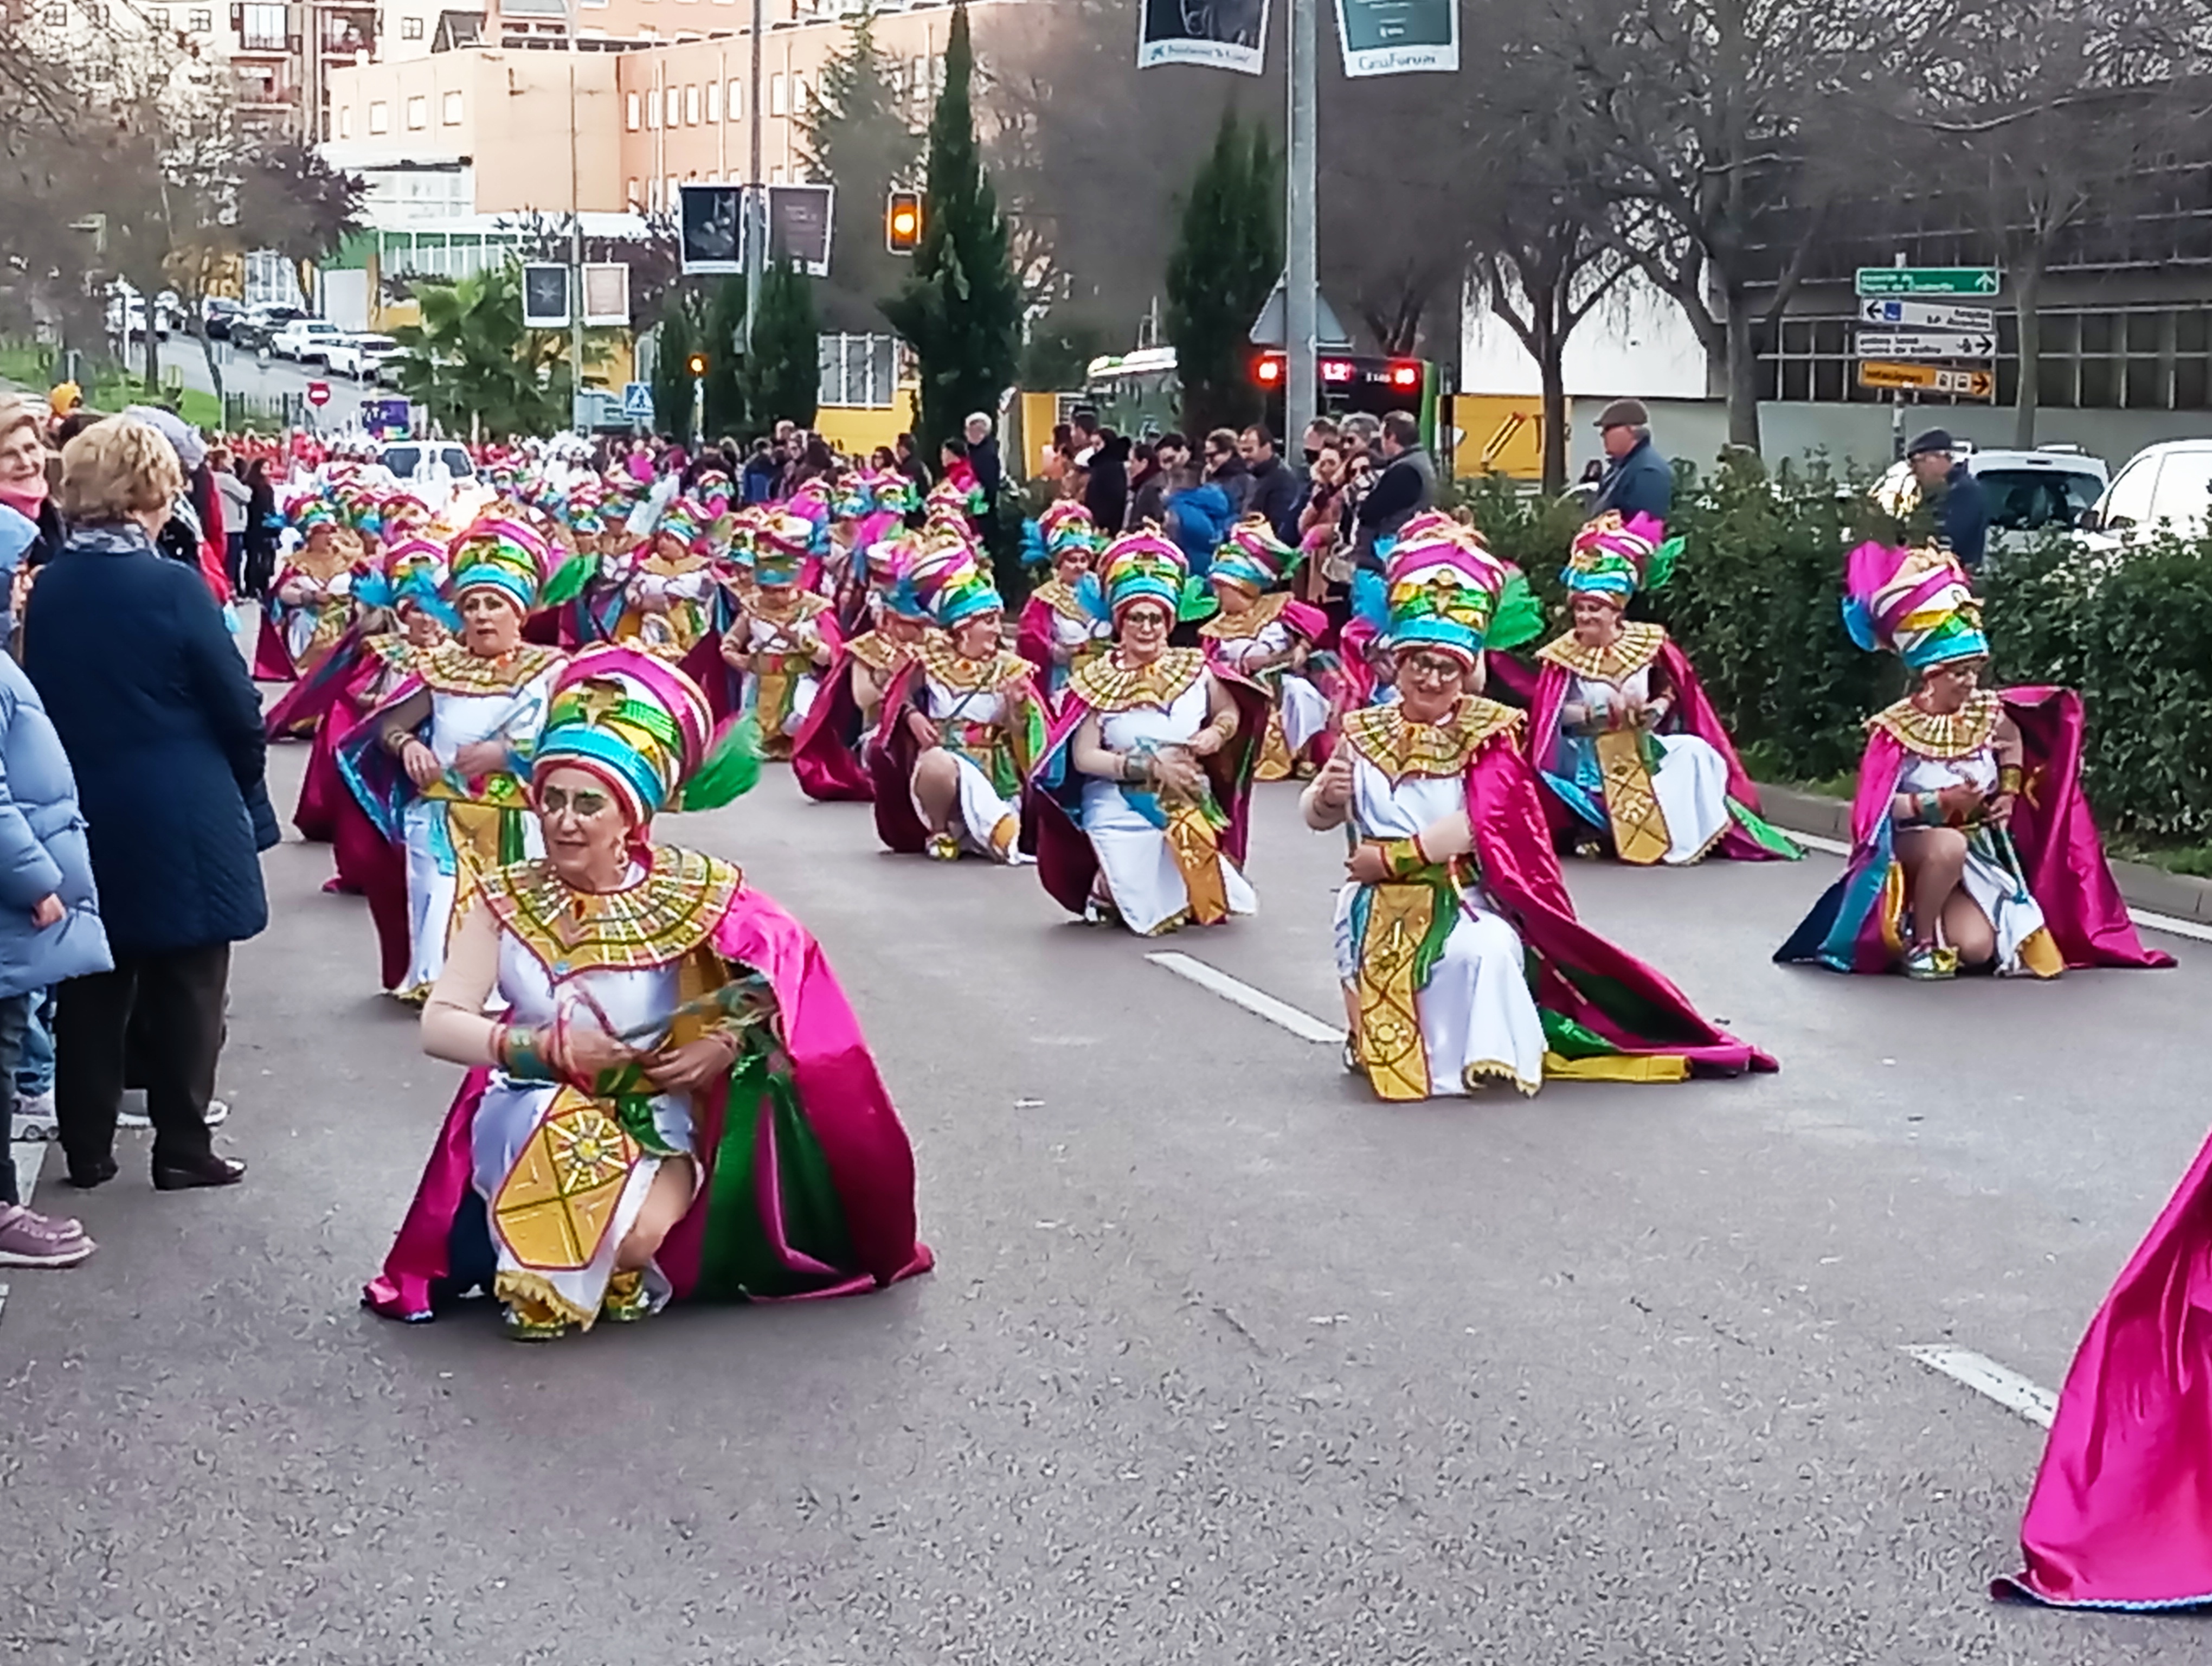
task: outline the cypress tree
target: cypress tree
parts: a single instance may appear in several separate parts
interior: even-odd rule
[[[749,406],[739,356],[745,309],[745,280],[740,277],[726,277],[718,283],[707,307],[701,344],[709,361],[704,391],[707,436],[743,435],[759,424]]]
[[[744,397],[756,427],[764,433],[777,421],[788,419],[802,427],[811,427],[817,412],[820,379],[819,326],[812,279],[788,263],[769,267],[763,277],[760,312],[756,320],[752,352],[745,367]]]
[[[654,339],[655,350],[651,384],[655,408],[655,428],[660,432],[690,439],[693,410],[693,383],[685,366],[689,355],[698,348],[703,333],[690,295],[679,288],[671,291],[664,303]]]
[[[1165,274],[1165,331],[1176,349],[1183,397],[1182,423],[1194,442],[1216,426],[1241,427],[1260,418],[1263,400],[1250,375],[1250,328],[1282,273],[1284,255],[1281,166],[1265,128],[1255,122],[1248,131],[1231,110],[1224,112],[1213,146],[1197,170],[1182,203],[1179,232]]]
[[[909,272],[909,261],[886,249],[884,218],[889,190],[915,184],[921,162],[921,137],[910,126],[893,80],[896,63],[878,50],[874,33],[876,14],[872,5],[849,19],[846,45],[825,61],[803,125],[805,163],[812,178],[836,185],[831,270],[816,297],[833,328],[859,331],[880,328],[880,303],[897,293]]]
[[[1014,380],[1024,301],[1010,259],[1007,229],[980,157],[971,103],[973,52],[965,0],[954,11],[945,52],[945,85],[937,101],[929,131],[922,239],[903,292],[882,309],[896,331],[911,345],[918,362],[921,385],[916,438],[933,464],[944,441],[957,436],[969,413],[996,410],[1000,395]]]

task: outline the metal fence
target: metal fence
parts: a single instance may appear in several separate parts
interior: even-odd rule
[[[272,396],[227,393],[224,399],[223,428],[229,432],[281,432],[312,425],[303,393],[283,393]]]

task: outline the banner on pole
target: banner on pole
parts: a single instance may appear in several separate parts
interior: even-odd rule
[[[1460,67],[1457,0],[1335,0],[1346,76],[1352,78],[1424,71],[1456,73]]]
[[[1143,0],[1138,63],[1141,70],[1164,64],[1195,64],[1255,76],[1263,74],[1268,0]]]
[[[685,182],[680,185],[678,216],[682,272],[685,275],[725,275],[743,273],[740,211],[743,189],[740,185]]]

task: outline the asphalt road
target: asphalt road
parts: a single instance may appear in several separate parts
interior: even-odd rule
[[[134,1147],[121,1180],[76,1204],[103,1249],[78,1270],[15,1277],[1,1328],[1,1657],[51,1666],[456,1663],[2141,1663],[2202,1659],[2197,1622],[1995,1607],[2041,1432],[1905,1355],[1905,1345],[1954,1341],[2055,1387],[2084,1322],[2203,1135],[2201,1016],[2212,997],[2212,952],[2183,942],[2179,970],[1929,988],[1773,968],[1766,958],[1835,864],[1642,873],[1579,866],[1570,877],[1584,914],[1784,1061],[1779,1077],[1664,1087],[1554,1085],[1540,1095],[1385,1110],[1339,1071],[1334,1055],[1146,962],[1159,947],[1192,954],[1314,1015],[1334,1017],[1328,927],[1338,842],[1297,829],[1290,787],[1262,788],[1254,866],[1261,918],[1157,945],[1066,923],[1029,873],[881,854],[865,807],[807,806],[780,770],[749,801],[664,832],[736,859],[820,934],[861,1015],[916,1144],[935,1274],[862,1299],[690,1311],[541,1349],[507,1343],[489,1313],[408,1329],[355,1305],[400,1216],[458,1073],[417,1054],[410,1017],[374,995],[370,928],[358,902],[319,894],[328,854],[289,842],[266,859],[276,923],[238,957],[224,1141],[255,1165],[239,1191],[155,1195]],[[277,755],[288,794],[304,753]]]
[[[325,381],[331,392],[331,401],[313,414],[316,424],[325,431],[356,427],[361,402],[366,398],[388,397],[390,391],[373,383],[362,384],[345,375],[332,375],[320,365],[302,365],[270,355],[265,368],[258,364],[255,354],[235,351],[228,343],[216,342],[216,351],[224,358],[224,386],[228,392],[271,399],[281,394],[303,395],[310,381]],[[186,386],[212,392],[215,386],[199,344],[188,337],[174,335],[162,344],[159,353],[163,367],[179,367]]]

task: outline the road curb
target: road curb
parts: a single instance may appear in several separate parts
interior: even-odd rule
[[[2212,925],[2212,881],[2174,873],[2146,864],[2121,859],[2110,859],[2110,866],[2125,901],[2133,908]],[[1850,804],[1846,800],[1785,787],[1758,783],[1765,818],[1784,830],[1850,842]]]

